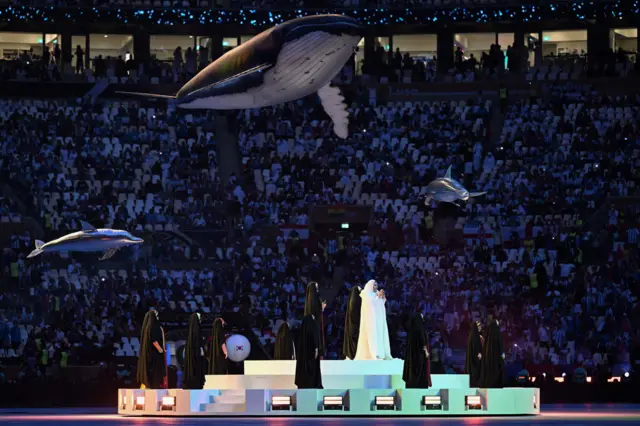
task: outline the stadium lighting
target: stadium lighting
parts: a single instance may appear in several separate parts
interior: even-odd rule
[[[442,404],[441,397],[439,396],[424,396],[422,401],[424,406],[426,410],[442,410]]]
[[[591,383],[592,381],[592,377],[588,376],[587,378],[586,376],[586,381],[587,383]]]
[[[621,382],[621,377],[619,376],[613,376],[607,380],[608,383]]]
[[[394,396],[376,396],[375,399],[375,406],[377,410],[395,410],[395,400]]]
[[[282,410],[286,411],[290,411],[292,406],[291,400],[291,396],[271,396],[271,410],[274,411]]]
[[[344,409],[344,405],[343,398],[342,396],[324,396],[323,399],[323,404],[324,410],[342,410]]]
[[[143,396],[139,396],[135,398],[135,403],[134,410],[139,411],[140,411],[144,410],[145,406],[145,397]]]
[[[122,398],[121,405],[121,409],[123,410],[127,409],[126,408],[127,403],[126,405],[127,398],[126,395],[123,395]]]
[[[559,383],[564,383],[565,379],[564,377],[554,377],[554,380]]]
[[[176,408],[176,397],[174,396],[163,396],[161,402],[161,411],[174,411]]]
[[[624,373],[624,377],[627,378],[631,377],[630,376],[630,374],[628,371]]]
[[[469,410],[480,410],[482,409],[482,405],[480,396],[476,395],[469,395],[465,396],[465,405],[468,411]]]

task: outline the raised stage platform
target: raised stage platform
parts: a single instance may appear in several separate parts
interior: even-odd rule
[[[119,389],[118,414],[134,416],[351,416],[403,416],[407,415],[438,416],[535,415],[539,414],[539,388],[469,389],[468,375],[432,375],[432,388],[426,390],[418,389],[404,389],[402,378],[403,360],[387,361],[321,361],[324,390],[304,389],[299,391],[294,384],[295,361],[246,361],[244,375],[207,376],[204,389],[191,391],[178,389],[160,390]],[[272,397],[290,397],[291,407],[288,411],[273,410]],[[342,397],[342,410],[325,410],[323,404],[325,397]],[[375,403],[376,397],[391,397],[395,406],[393,410],[377,410]],[[424,405],[424,396],[439,396],[442,405],[436,409]],[[475,397],[480,404],[476,409],[470,409],[465,402],[468,396]]]

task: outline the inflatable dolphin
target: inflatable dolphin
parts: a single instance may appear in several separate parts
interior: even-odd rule
[[[427,187],[425,205],[428,205],[432,199],[441,202],[446,202],[458,205],[456,201],[466,201],[470,198],[484,195],[488,192],[473,192],[471,193],[463,187],[461,183],[451,177],[451,166],[449,166],[444,177],[436,179],[429,183]]]

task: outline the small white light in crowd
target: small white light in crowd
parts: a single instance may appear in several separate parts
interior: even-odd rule
[[[272,411],[275,410],[290,410],[291,408],[291,396],[272,396],[271,401],[271,407]]]
[[[107,36],[105,33],[104,38],[108,38],[108,34]]]
[[[543,377],[547,378],[546,377],[546,373],[543,373]]]
[[[564,371],[562,374],[562,377],[566,377],[566,373]]]
[[[629,372],[625,372],[624,375],[625,378],[629,378],[630,377],[630,373]]]
[[[425,408],[425,409],[430,410],[441,410],[442,408],[442,404],[441,397],[439,396],[424,396],[422,401]]]
[[[555,377],[554,380],[559,383],[564,383],[565,380],[564,377]]]
[[[586,381],[587,383],[591,383],[592,381],[592,377],[588,376],[587,378],[586,376]]]
[[[395,400],[394,396],[376,396],[375,399],[375,406],[377,410],[395,410]]]
[[[469,395],[465,396],[465,406],[466,406],[468,410],[480,410],[482,407],[481,399],[480,396],[476,395]]]

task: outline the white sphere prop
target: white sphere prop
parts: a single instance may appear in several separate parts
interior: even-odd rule
[[[249,355],[251,350],[251,346],[249,341],[244,335],[235,334],[230,336],[226,341],[226,345],[227,349],[228,357],[231,361],[236,362],[241,362],[247,359]]]

